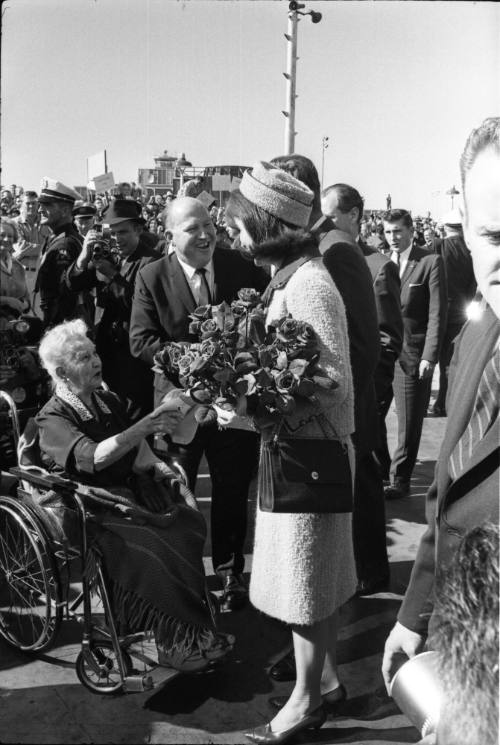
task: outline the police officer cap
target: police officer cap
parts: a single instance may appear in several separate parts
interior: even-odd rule
[[[80,200],[79,202],[75,202],[75,205],[72,211],[73,217],[94,217],[97,211],[96,207],[90,202],[84,202]]]
[[[80,200],[81,196],[77,191],[72,188],[67,186],[61,182],[45,176],[41,181],[41,192],[39,198],[39,203],[44,203],[57,201],[73,205],[76,200]]]

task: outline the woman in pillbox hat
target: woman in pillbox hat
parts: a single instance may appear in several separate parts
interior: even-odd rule
[[[279,710],[270,723],[245,734],[251,741],[261,743],[283,743],[302,730],[321,726],[325,719],[325,706],[343,700],[347,694],[339,680],[336,658],[337,609],[354,594],[356,582],[350,513],[291,513],[265,512],[257,507],[250,591],[250,600],[258,610],[291,625],[297,672],[295,686],[290,696],[271,699],[271,704]],[[289,315],[297,321],[309,324],[316,333],[320,355],[320,365],[338,387],[316,392],[314,403],[306,399],[296,399],[296,409],[284,418],[281,434],[306,439],[340,441],[347,450],[353,475],[354,463],[351,435],[354,430],[354,401],[345,310],[341,297],[320,255],[315,238],[307,231],[314,193],[295,177],[261,160],[245,173],[239,186],[229,197],[225,214],[238,229],[242,250],[251,255],[256,263],[273,265],[275,273],[264,295],[267,304],[266,325]],[[268,436],[262,432],[263,443]],[[332,483],[332,502],[335,487]]]

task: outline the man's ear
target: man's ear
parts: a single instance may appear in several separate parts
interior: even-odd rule
[[[55,370],[55,372],[58,378],[64,380],[66,377],[66,372],[65,368],[61,366],[57,366]]]
[[[164,232],[165,238],[173,244],[171,245],[175,245],[173,242],[173,234],[171,230],[167,229]]]

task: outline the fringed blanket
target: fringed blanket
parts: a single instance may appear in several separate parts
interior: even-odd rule
[[[183,654],[198,645],[204,648],[215,627],[206,591],[206,582],[202,558],[206,532],[205,520],[200,512],[184,504],[172,504],[164,514],[156,514],[139,506],[126,488],[110,490],[85,486],[78,490],[90,514],[88,526],[92,540],[87,563],[87,574],[91,582],[95,580],[98,559],[103,567],[110,586],[111,600],[117,624],[131,633],[142,631],[152,631],[157,641],[166,652],[173,651]],[[51,506],[50,501],[44,498],[45,507]]]

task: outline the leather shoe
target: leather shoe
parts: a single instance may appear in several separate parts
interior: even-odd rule
[[[347,693],[343,684],[339,684],[336,688],[323,694],[322,695],[322,702],[325,710],[330,711],[335,710],[336,707],[347,699]],[[269,698],[269,704],[275,709],[280,710],[286,703],[289,699],[289,696],[278,696]]]
[[[242,575],[228,573],[223,577],[223,593],[220,602],[220,611],[231,611],[240,609],[248,602],[248,590],[244,582]]]
[[[326,712],[322,704],[317,709],[307,714],[295,725],[285,730],[277,731],[272,731],[270,723],[244,733],[245,737],[255,743],[270,744],[281,744],[287,742],[298,733],[307,729],[320,729],[326,720]]]
[[[387,574],[380,577],[375,577],[367,579],[362,579],[358,581],[357,587],[355,592],[356,596],[362,596],[371,595],[387,589],[391,577]]]
[[[388,486],[384,487],[384,495],[387,500],[392,500],[402,498],[410,495],[410,486],[400,483],[398,484],[392,484]]]
[[[294,651],[292,650],[271,667],[268,674],[273,679],[280,682],[285,681],[294,681],[296,678],[296,671]]]

